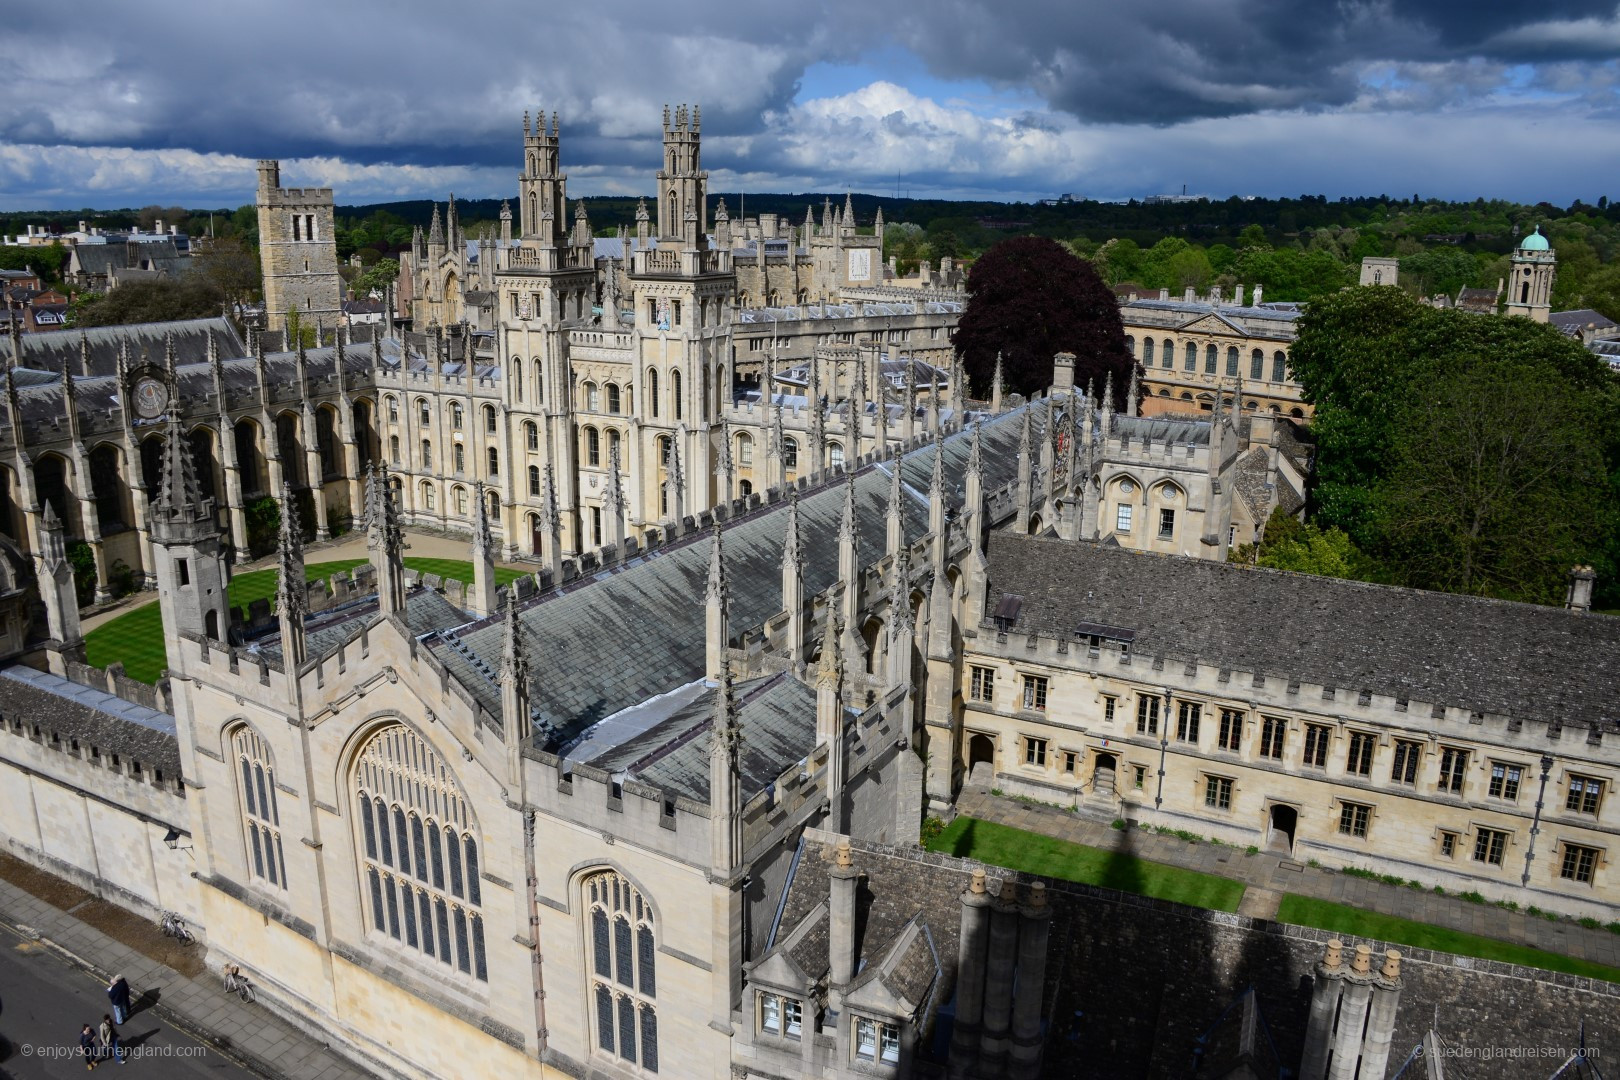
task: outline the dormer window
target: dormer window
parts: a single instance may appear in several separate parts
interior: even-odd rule
[[[760,1014],[760,1029],[763,1033],[795,1040],[800,1039],[802,1032],[802,1002],[795,998],[763,992],[759,994]]]
[[[866,1017],[856,1016],[854,1020],[854,1053],[856,1060],[896,1065],[899,1061],[899,1031],[896,1026]]]

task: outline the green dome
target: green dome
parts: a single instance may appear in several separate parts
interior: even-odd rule
[[[1535,232],[1525,237],[1519,245],[1519,250],[1538,251],[1545,251],[1550,250],[1549,241],[1541,235],[1539,224]]]

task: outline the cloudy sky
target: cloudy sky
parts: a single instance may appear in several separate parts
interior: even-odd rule
[[[1203,195],[1391,194],[1567,202],[1620,193],[1620,8],[1614,0],[1155,0],[824,0],[820,3],[478,0],[455,4],[414,0],[289,0],[253,5],[206,0],[77,0],[73,5],[25,4],[8,13],[0,72],[0,210],[144,205],[235,206],[251,200],[256,157],[282,158],[284,183],[334,186],[340,202],[514,193],[524,109],[559,112],[571,195],[650,192],[663,103],[701,103],[711,191],[856,191],[936,197],[1033,198],[1065,192],[1110,199],[1186,189]]]

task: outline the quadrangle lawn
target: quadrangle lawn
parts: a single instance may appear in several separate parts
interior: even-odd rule
[[[120,660],[130,678],[154,684],[166,666],[165,634],[161,619],[160,605],[154,601],[134,609],[86,633],[86,660],[92,666],[103,667]],[[277,574],[273,568],[234,575],[229,586],[230,603],[245,610],[252,601],[272,597],[276,590]],[[473,575],[471,562],[465,561],[406,557],[403,561],[408,568],[470,583]],[[307,564],[305,569],[307,580],[320,580],[362,564],[366,559],[344,560]],[[524,571],[496,567],[497,583],[503,585],[525,575]]]
[[[1110,888],[1209,909],[1235,913],[1246,889],[1241,882],[1144,860],[1128,854],[1091,847],[987,821],[960,816],[927,845],[930,850],[1054,878]]]

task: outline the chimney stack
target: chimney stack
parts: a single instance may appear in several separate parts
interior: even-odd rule
[[[1591,566],[1577,565],[1569,572],[1569,583],[1566,599],[1566,609],[1576,613],[1588,613],[1592,605],[1592,597],[1596,575]]]

